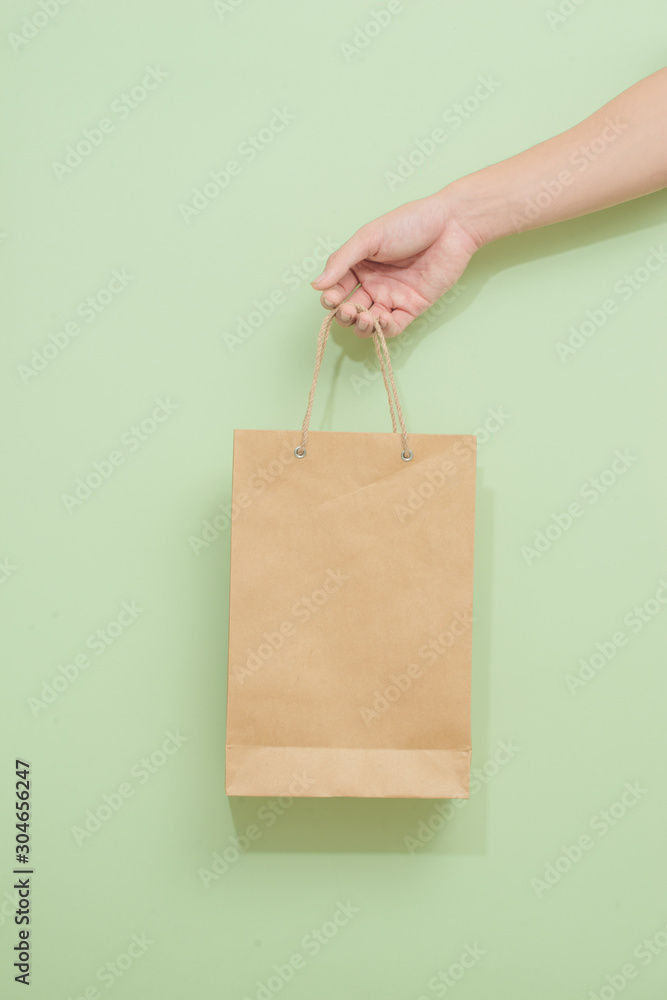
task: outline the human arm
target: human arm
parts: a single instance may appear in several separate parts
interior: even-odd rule
[[[364,225],[328,259],[324,272],[310,284],[320,292],[324,308],[335,308],[358,286],[348,301],[357,302],[367,311],[357,314],[356,308],[343,306],[335,318],[343,326],[353,326],[360,336],[371,336],[373,315],[377,317],[387,337],[396,335],[458,281],[473,254],[483,246],[504,236],[585,215],[667,187],[667,67],[641,80],[571,128],[516,155],[453,181],[432,195],[408,203]]]

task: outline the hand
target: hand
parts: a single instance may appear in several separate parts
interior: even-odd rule
[[[352,326],[360,337],[371,337],[373,329],[373,315],[377,318],[386,337],[396,336],[421,313],[427,309],[459,279],[473,254],[483,244],[478,236],[456,217],[454,202],[444,190],[434,195],[410,202],[364,225],[345,243],[328,258],[324,272],[310,284],[322,293],[320,300],[325,308],[331,309],[339,305],[356,286],[360,285],[347,301],[359,303],[365,311],[360,313],[345,304],[335,317],[340,326]]]

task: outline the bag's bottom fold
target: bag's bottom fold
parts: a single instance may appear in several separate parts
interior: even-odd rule
[[[226,746],[226,794],[234,796],[344,797],[420,798],[469,798],[470,749],[374,749],[277,746]]]

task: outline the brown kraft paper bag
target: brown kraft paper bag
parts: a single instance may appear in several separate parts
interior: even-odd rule
[[[318,373],[334,311],[322,322],[308,407],[301,431],[243,430],[234,431],[226,754],[227,795],[272,796],[468,798],[471,748],[470,716],[476,437],[471,435],[407,434],[384,337],[376,321],[373,338],[390,405],[394,433],[309,432],[308,428]]]

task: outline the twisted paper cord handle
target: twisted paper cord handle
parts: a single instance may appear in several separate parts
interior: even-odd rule
[[[401,455],[404,460],[408,461],[413,457],[408,445],[408,437],[395,383],[390,357],[386,341],[378,320],[374,317],[373,340],[389,402],[393,432],[398,434],[397,419],[400,425],[403,445]],[[324,351],[333,319],[336,313],[341,307],[342,303],[327,314],[321,326],[318,337],[314,374],[309,395],[308,404],[302,427],[302,442],[295,450],[295,455],[300,458],[305,457],[308,437],[308,432],[317,381]],[[358,313],[365,311],[358,303],[354,303]]]

